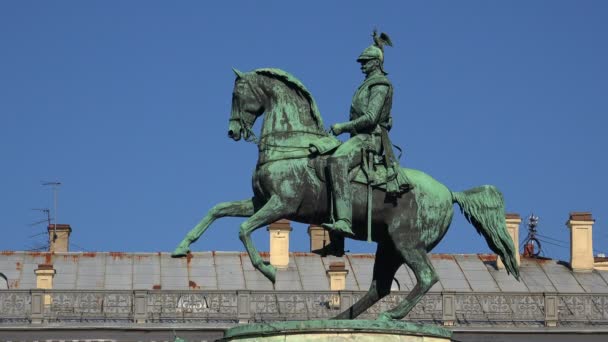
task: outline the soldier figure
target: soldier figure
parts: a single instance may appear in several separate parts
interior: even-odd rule
[[[406,178],[399,170],[398,162],[394,156],[388,134],[392,125],[391,108],[392,104],[393,88],[383,68],[383,45],[393,46],[391,40],[385,33],[381,33],[379,37],[374,30],[373,37],[374,43],[365,49],[357,59],[361,66],[361,70],[367,76],[354,95],[350,110],[350,121],[332,125],[331,132],[336,136],[346,132],[351,133],[351,138],[341,145],[337,149],[328,160],[328,166],[334,202],[335,216],[335,223],[325,223],[324,227],[352,237],[352,199],[348,172],[362,162],[362,154],[371,152],[375,155],[384,155],[384,163],[387,168],[387,195],[396,196],[408,190],[410,185]]]

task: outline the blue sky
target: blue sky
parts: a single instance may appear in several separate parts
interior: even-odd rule
[[[326,124],[346,120],[353,93],[362,78],[355,58],[369,43],[373,27],[389,33],[395,46],[387,49],[385,67],[395,87],[393,140],[407,151],[401,164],[426,171],[454,191],[492,183],[503,191],[508,211],[526,216],[532,212],[540,216],[539,232],[563,246],[544,244],[546,256],[568,260],[568,230],[564,224],[570,211],[592,211],[595,219],[594,248],[608,253],[607,209],[606,115],[608,111],[608,3],[601,1],[571,1],[283,2],[275,1],[237,2],[73,1],[51,2],[5,1],[0,3],[0,231],[0,249],[22,250],[42,245],[44,225],[28,225],[45,217],[31,208],[52,207],[52,192],[40,182],[60,180],[58,221],[73,225],[73,249],[105,251],[171,251],[194,224],[217,202],[250,197],[250,181],[257,157],[255,145],[229,140],[226,136],[234,77],[231,66],[245,71],[260,67],[279,67],[299,77],[315,96]],[[434,251],[448,253],[488,252],[482,237],[457,213],[446,238]],[[192,249],[197,250],[243,250],[237,236],[240,219],[218,220]],[[291,250],[305,251],[308,247],[305,225],[295,225]],[[348,243],[347,248],[354,252],[374,251],[374,244]],[[253,234],[261,250],[269,248],[265,229]]]

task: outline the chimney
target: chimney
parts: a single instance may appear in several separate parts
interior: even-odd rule
[[[53,279],[56,272],[52,264],[39,264],[37,269],[34,270],[36,277],[36,288],[41,289],[53,289]],[[51,296],[47,293],[44,297],[44,305],[51,305]]]
[[[310,237],[310,252],[319,252],[326,246],[330,244],[329,232],[324,228],[320,226],[314,225],[310,225],[308,228],[308,233]]]
[[[278,268],[287,268],[289,261],[289,235],[292,229],[290,225],[290,221],[282,219],[271,224],[268,227],[270,238],[270,264]]]
[[[519,240],[519,227],[522,220],[519,214],[515,213],[508,213],[505,215],[506,223],[506,227],[509,234],[513,242],[515,248],[517,265],[520,265]],[[501,259],[497,257],[497,269],[504,269],[504,265]]]
[[[578,272],[590,272],[593,270],[594,262],[592,236],[592,227],[594,223],[591,212],[570,212],[569,219],[566,224],[570,229],[571,251],[571,256],[570,265],[573,271]]]
[[[49,236],[49,252],[69,252],[69,237],[72,231],[72,230],[69,224],[51,224],[47,227]]]
[[[345,263],[342,261],[330,263],[327,273],[330,279],[330,291],[341,291],[345,289],[346,278],[348,271],[345,267]],[[329,304],[332,309],[339,309],[341,305],[340,295],[332,295],[330,298]]]
[[[345,289],[346,275],[348,274],[348,270],[345,268],[345,264],[342,260],[338,262],[332,262],[329,266],[329,270],[327,270],[327,274],[330,279],[330,291],[340,291]]]
[[[608,259],[604,253],[598,253],[594,258],[594,269],[601,271],[608,271]]]

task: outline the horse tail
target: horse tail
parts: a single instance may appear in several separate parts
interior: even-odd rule
[[[485,239],[492,251],[499,255],[503,262],[508,273],[512,274],[517,279],[519,279],[519,270],[515,256],[519,252],[515,250],[513,242],[506,229],[504,200],[502,194],[496,187],[489,185],[478,187],[461,192],[452,192],[453,202],[459,204],[461,211],[466,218]]]

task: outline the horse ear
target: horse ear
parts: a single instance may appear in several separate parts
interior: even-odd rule
[[[237,78],[238,79],[243,77],[244,75],[243,73],[235,68],[232,68],[232,69],[235,74]]]

